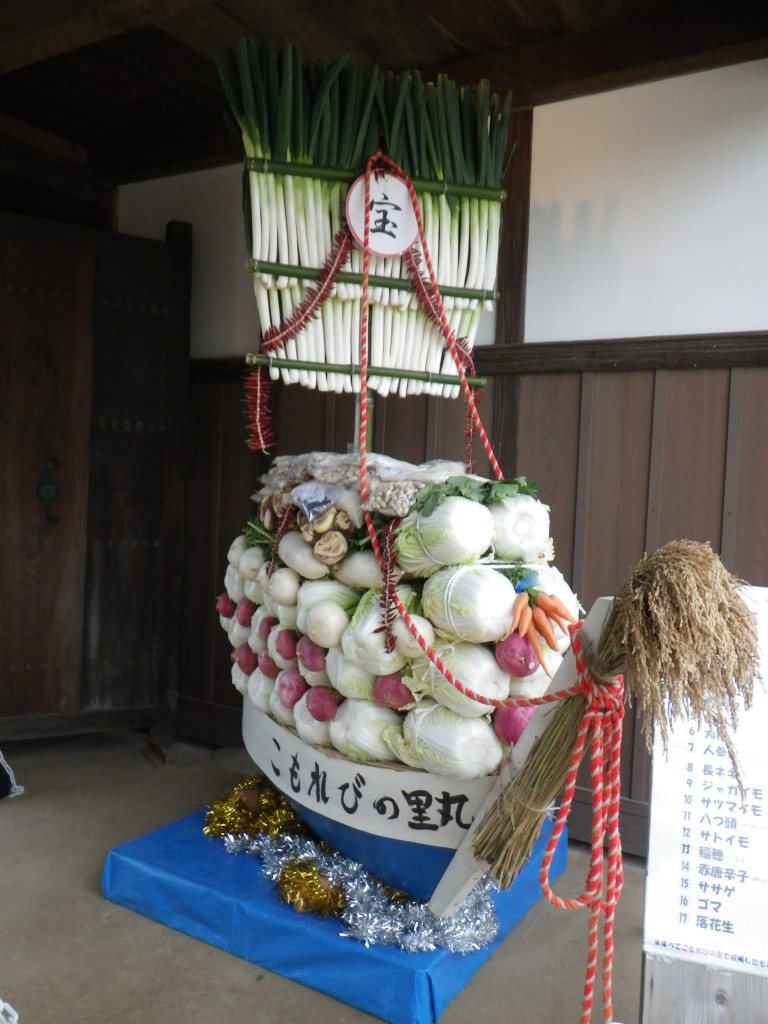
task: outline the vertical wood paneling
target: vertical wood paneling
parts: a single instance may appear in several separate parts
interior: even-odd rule
[[[613,594],[624,575],[643,554],[646,531],[646,501],[638,499],[647,486],[650,461],[651,426],[648,414],[653,395],[653,373],[619,373],[584,374],[579,452],[578,490],[574,548],[574,582],[587,608],[600,596]]]
[[[506,470],[508,476],[522,475],[539,483],[541,500],[550,507],[552,534],[555,546],[555,563],[570,582],[573,577],[574,530],[577,483],[581,397],[581,377],[578,373],[552,375],[531,375],[519,378],[514,413],[518,423],[516,456],[511,467]]]
[[[722,532],[729,397],[730,370],[698,370],[658,371],[654,402],[652,454],[649,491],[647,549],[651,550],[671,540],[683,538],[710,542],[715,550],[719,551]]]
[[[751,368],[732,370],[728,430],[727,461],[723,507],[723,562],[731,572],[757,586],[768,586],[768,444],[766,440],[766,397],[768,393],[768,368]]]

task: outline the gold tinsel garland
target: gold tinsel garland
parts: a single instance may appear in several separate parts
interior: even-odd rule
[[[276,789],[261,776],[253,776],[234,786],[223,796],[212,804],[206,815],[203,831],[205,835],[223,839],[226,835],[249,835],[266,834],[273,837],[285,835],[310,836],[309,832],[299,816]],[[277,880],[277,889],[283,901],[301,913],[311,912],[323,917],[337,915],[343,906],[343,894],[340,888],[332,885],[319,871],[316,865],[306,860],[298,860],[286,864]]]

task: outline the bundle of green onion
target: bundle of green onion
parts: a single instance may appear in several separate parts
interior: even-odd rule
[[[329,254],[335,235],[343,225],[344,204],[349,185],[363,170],[368,157],[381,150],[413,180],[422,212],[427,246],[452,332],[471,349],[483,306],[492,307],[497,267],[503,178],[508,160],[507,141],[511,98],[493,95],[486,80],[474,88],[461,88],[444,75],[425,83],[419,71],[383,72],[378,68],[346,67],[344,56],[331,63],[303,62],[296,47],[240,40],[235,48],[218,50],[214,56],[227,99],[231,128],[242,141],[246,162],[243,194],[247,242],[253,261],[255,291],[262,330],[281,324],[291,316]],[[401,258],[371,258],[370,363],[375,366],[422,371],[424,379],[369,378],[369,387],[380,392],[458,394],[458,386],[430,383],[429,374],[457,374],[439,330],[422,312]],[[362,252],[353,247],[351,261],[319,316],[285,346],[284,357],[320,364],[359,364]],[[273,375],[322,390],[358,390],[359,379],[315,369],[273,371]]]

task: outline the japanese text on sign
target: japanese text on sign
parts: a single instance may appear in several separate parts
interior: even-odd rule
[[[654,749],[654,774],[646,899],[644,947],[646,951],[761,974],[768,974],[764,927],[768,906],[768,824],[766,820],[766,788],[768,784],[763,735],[768,712],[768,696],[758,685],[752,709],[741,712],[734,739],[745,782],[744,793],[740,789],[727,750],[715,734],[684,721],[671,732],[666,756],[658,737]],[[743,595],[757,616],[762,666],[768,665],[768,590],[748,587]]]

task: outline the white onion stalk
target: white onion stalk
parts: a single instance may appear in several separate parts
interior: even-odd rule
[[[342,364],[345,360],[344,321],[344,311],[347,304],[340,295],[338,290],[341,286],[337,286],[337,293],[333,300],[332,310],[333,314],[334,355],[337,362]],[[341,393],[344,389],[344,376],[337,373],[333,375],[333,388],[336,393]]]
[[[284,191],[286,206],[286,217],[288,262],[293,266],[299,266],[299,261],[297,225],[297,215],[295,199],[295,183],[293,175],[286,175],[284,179]],[[299,283],[295,277],[289,277],[288,284],[293,288]]]
[[[268,238],[267,259],[270,263],[277,262],[278,256],[277,193],[276,188],[275,177],[272,173],[263,175],[265,180],[267,205],[265,211],[267,218]],[[276,283],[270,274],[269,286],[273,288]]]
[[[259,199],[258,172],[251,170],[248,175],[249,181],[251,224],[252,249],[251,250],[253,258],[258,261],[261,254],[261,211]]]
[[[483,289],[489,292],[493,290],[496,282],[499,249],[501,238],[501,203],[489,200],[488,242],[483,283]],[[494,302],[487,298],[483,303],[486,311],[492,312],[494,308]]]
[[[309,266],[315,269],[319,269],[323,262],[323,250],[319,244],[318,231],[318,221],[313,183],[311,179],[303,178],[305,206]]]
[[[469,197],[460,197],[460,232],[457,274],[457,282],[461,287],[466,287],[467,274],[469,263],[470,237],[470,225],[471,209]],[[459,299],[459,304],[466,309],[468,299]]]
[[[282,175],[273,175],[275,190],[275,207],[273,213],[276,221],[277,241],[277,263],[289,263],[290,259],[288,238],[287,217],[287,206],[284,187],[284,179]],[[281,290],[287,287],[290,283],[289,279],[283,275],[276,277],[276,287]]]

